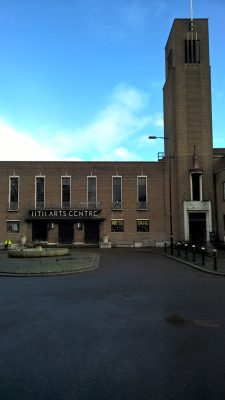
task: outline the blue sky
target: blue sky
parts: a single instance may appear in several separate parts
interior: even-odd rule
[[[1,160],[108,160],[122,161],[156,160],[158,151],[163,151],[163,141],[148,141],[148,135],[163,136],[163,117],[162,90],[164,82],[164,48],[174,18],[190,18],[190,0],[184,0],[21,0],[0,0],[0,156]],[[225,58],[224,54],[225,42],[225,0],[193,0],[193,8],[194,18],[209,18],[210,50],[212,73],[212,94],[214,147],[225,147],[224,111],[225,107]]]

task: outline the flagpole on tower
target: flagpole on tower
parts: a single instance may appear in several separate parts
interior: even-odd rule
[[[193,31],[194,29],[193,14],[193,4],[192,0],[190,0],[190,30]]]
[[[193,21],[193,5],[192,0],[190,0],[190,11],[191,21]]]

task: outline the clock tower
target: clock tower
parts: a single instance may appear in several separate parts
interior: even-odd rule
[[[208,19],[175,19],[165,48],[165,59],[166,81],[164,87],[164,115],[165,137],[165,159],[168,175],[166,191],[170,191],[168,182],[170,181],[171,200],[171,214],[174,239],[203,243],[209,240],[214,227],[213,210],[212,206],[214,189],[213,184],[212,116],[211,107],[211,88],[208,31]]]

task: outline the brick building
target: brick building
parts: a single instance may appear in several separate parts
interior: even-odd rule
[[[1,226],[0,243],[9,238],[15,243],[20,240],[21,235],[25,235],[28,241],[41,241],[50,244],[68,244],[75,245],[104,243],[103,246],[117,245],[144,246],[155,244],[160,245],[172,239],[204,243],[214,237],[223,242],[225,230],[225,149],[213,149],[212,140],[211,91],[208,32],[208,19],[189,20],[185,19],[175,19],[165,48],[165,61],[166,79],[164,87],[164,98],[165,154],[156,162],[0,162],[0,220]]]

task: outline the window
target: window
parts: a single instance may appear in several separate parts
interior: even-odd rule
[[[20,229],[20,222],[18,221],[7,221],[7,233],[19,233]]]
[[[124,232],[124,220],[122,219],[112,219],[111,222],[111,232]]]
[[[147,219],[137,219],[137,232],[149,232],[149,220]]]
[[[185,40],[185,63],[193,64],[194,63],[200,63],[200,41],[196,39],[187,39],[189,40]]]
[[[172,69],[173,65],[173,51],[171,48],[169,52],[168,51],[167,60],[167,72],[168,72]]]
[[[137,179],[137,193],[138,209],[147,209],[147,177],[145,176],[138,176]]]
[[[88,207],[96,207],[97,195],[97,180],[96,176],[91,176],[87,177],[87,197]]]
[[[115,209],[121,209],[122,207],[122,177],[120,176],[113,176],[112,179],[112,208]]]
[[[15,211],[18,210],[19,202],[19,177],[17,176],[11,176],[9,179],[9,208],[11,211]]]
[[[65,176],[64,178],[62,175],[61,180],[61,190],[62,202],[62,206],[63,208],[67,208],[70,207],[71,193],[71,189],[70,191],[71,185],[71,177]]]
[[[43,176],[40,176],[36,177],[36,183],[35,181],[36,187],[36,208],[44,208],[45,198],[45,178]]]
[[[191,176],[191,187],[192,201],[201,201],[202,199],[202,174],[200,173],[192,173]]]

